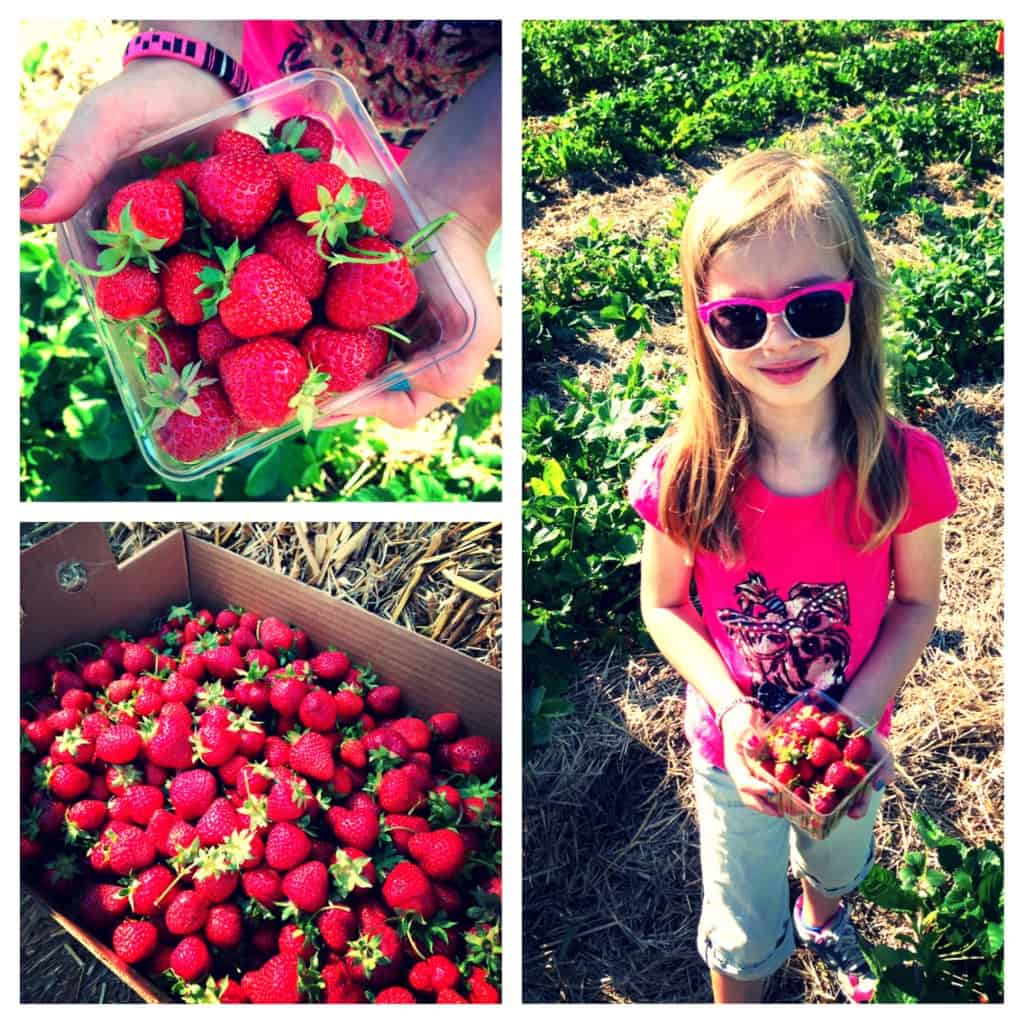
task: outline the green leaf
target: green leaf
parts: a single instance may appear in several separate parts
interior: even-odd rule
[[[34,78],[43,59],[48,51],[49,45],[47,41],[41,41],[27,51],[22,60],[22,71],[31,78]]]
[[[456,419],[456,442],[464,436],[478,439],[494,418],[501,410],[501,388],[496,385],[490,385],[472,394],[464,410]]]

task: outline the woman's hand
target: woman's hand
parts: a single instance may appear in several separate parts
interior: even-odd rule
[[[747,807],[769,816],[780,817],[776,790],[768,783],[757,777],[750,768],[746,750],[752,755],[757,751],[759,744],[751,729],[761,729],[766,721],[760,709],[748,704],[737,704],[722,718],[723,748],[724,764],[738,791],[742,801]]]
[[[176,60],[152,58],[130,62],[118,76],[85,94],[51,152],[41,183],[22,201],[21,218],[32,224],[46,224],[65,221],[75,214],[116,162],[147,137],[203,113],[229,100],[233,94],[222,82],[208,72]]]

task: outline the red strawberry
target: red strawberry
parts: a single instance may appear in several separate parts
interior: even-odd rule
[[[237,338],[226,329],[218,316],[214,317],[200,325],[197,336],[198,356],[205,366],[216,367],[222,354],[240,344],[242,340]]]
[[[203,939],[199,935],[190,934],[181,940],[175,947],[170,955],[170,969],[186,982],[194,982],[208,974],[212,968],[212,957]]]
[[[229,949],[239,946],[244,939],[243,918],[241,909],[235,903],[223,903],[211,907],[207,919],[204,929],[204,934],[208,943],[218,948]]]
[[[414,309],[419,295],[418,284],[408,260],[400,248],[383,239],[371,236],[359,239],[353,243],[353,253],[358,256],[370,253],[397,254],[396,258],[387,262],[375,263],[344,262],[330,270],[325,296],[325,316],[334,327],[351,330],[359,330],[377,324],[387,324],[401,319]]]
[[[337,952],[343,951],[356,935],[358,927],[357,921],[351,909],[344,907],[329,906],[318,914],[316,920],[317,928],[327,947]]]
[[[194,191],[201,213],[211,222],[215,235],[224,241],[230,238],[245,240],[255,237],[274,212],[280,195],[281,185],[272,161],[265,155],[236,154],[215,155],[203,162],[197,174]]]
[[[205,769],[195,769],[178,773],[170,783],[169,792],[169,799],[177,814],[187,821],[198,820],[207,810],[217,795],[217,784],[215,776]]]
[[[252,1003],[273,1004],[293,1004],[299,1002],[298,957],[279,954],[270,958],[259,970],[246,973],[241,982],[244,993]]]
[[[270,820],[275,822],[284,821],[296,821],[311,809],[314,799],[308,782],[304,778],[287,771],[270,789],[267,800],[267,813]]]
[[[390,717],[396,713],[401,701],[401,688],[395,685],[383,684],[377,686],[370,690],[365,699],[368,707],[373,714],[382,717]]]
[[[496,775],[500,766],[498,751],[490,740],[482,736],[470,736],[442,746],[442,755],[452,770],[461,774],[478,776],[483,779]]]
[[[113,725],[102,733],[96,740],[95,757],[112,765],[118,765],[130,763],[138,756],[142,746],[142,739],[137,730],[129,725]]]
[[[280,619],[269,615],[259,625],[258,635],[261,647],[272,654],[277,655],[287,652],[292,646],[294,642],[294,631],[284,622]]]
[[[432,715],[428,721],[429,727],[436,738],[445,743],[449,743],[455,740],[461,730],[461,720],[458,714],[454,712],[443,712]]]
[[[494,985],[490,982],[484,969],[480,967],[474,967],[471,971],[468,986],[470,997],[470,1003],[485,1004],[495,1004],[500,1003],[500,994]]]
[[[414,994],[408,989],[402,986],[390,986],[379,991],[374,1001],[377,1004],[416,1004],[416,999]]]
[[[336,200],[348,178],[339,166],[326,160],[318,160],[296,169],[289,186],[288,195],[292,210],[296,217],[322,209],[319,188],[325,188],[329,194],[331,202]]]
[[[219,300],[217,310],[226,329],[238,338],[246,339],[301,330],[313,318],[309,302],[289,269],[272,256],[263,252],[238,256],[237,261],[233,255],[226,257],[224,297]]]
[[[403,953],[401,940],[396,930],[381,922],[370,929],[364,927],[363,933],[351,942],[345,957],[345,964],[352,981],[379,989],[384,988],[398,980],[403,970]]]
[[[325,257],[321,255],[316,238],[308,234],[308,230],[302,223],[292,220],[282,220],[268,226],[257,241],[257,252],[269,255],[290,271],[303,295],[311,301],[319,298],[325,286],[327,277],[327,265]]]
[[[285,895],[298,909],[308,913],[317,912],[327,901],[328,877],[327,867],[319,861],[309,861],[290,870],[284,877],[282,883],[282,890]]]
[[[266,862],[269,866],[278,870],[289,870],[304,862],[309,856],[312,845],[310,838],[301,828],[289,822],[281,822],[272,826],[266,838],[265,855]]]
[[[379,835],[379,818],[375,809],[351,809],[334,805],[327,811],[326,818],[339,843],[368,852],[376,845]]]
[[[102,801],[97,799],[85,799],[72,804],[66,811],[66,819],[69,824],[75,826],[75,830],[94,832],[101,828],[106,820],[107,814],[106,804]]]
[[[339,756],[343,763],[353,769],[360,770],[366,768],[368,763],[368,757],[366,749],[362,742],[356,739],[345,739],[339,749]],[[343,692],[351,691],[339,691],[339,695]]]
[[[219,155],[232,153],[253,156],[262,156],[267,152],[258,138],[247,133],[233,129],[226,129],[219,134],[214,141],[213,151],[215,155]]]
[[[138,784],[129,787],[122,799],[124,800],[129,820],[140,826],[146,826],[156,812],[164,807],[164,799],[163,792],[157,786]]]
[[[155,844],[150,836],[134,825],[126,825],[114,834],[109,851],[109,866],[117,875],[125,875],[134,870],[148,867],[154,862],[156,855]],[[112,831],[114,826],[111,826],[105,836]]]
[[[841,759],[842,754],[837,745],[823,735],[812,740],[808,750],[808,758],[815,767],[820,768],[826,767],[832,763]]]
[[[154,915],[170,902],[176,892],[171,887],[175,880],[174,874],[166,867],[161,864],[155,864],[141,872],[129,885],[129,902],[133,912],[142,915]]]
[[[155,179],[172,182],[181,182],[185,187],[194,192],[196,179],[201,164],[200,160],[192,160],[172,165],[159,169],[154,175]]]
[[[389,342],[384,332],[373,328],[351,331],[312,326],[303,333],[299,348],[313,367],[330,375],[326,390],[339,393],[352,390],[384,365],[387,359]]]
[[[328,781],[333,778],[334,772],[331,744],[325,736],[315,732],[307,732],[292,745],[289,761],[290,768],[302,775],[320,781]]]
[[[376,795],[381,809],[389,813],[403,814],[411,811],[423,801],[423,788],[405,771],[397,768],[384,772],[379,782]]]
[[[810,803],[812,808],[816,813],[824,815],[830,814],[836,807],[840,796],[833,787],[819,782],[810,791]]]
[[[356,195],[365,199],[366,204],[361,217],[362,223],[378,235],[386,235],[390,230],[393,222],[394,210],[391,196],[385,188],[376,182],[362,177],[352,177],[348,181]]]
[[[202,387],[194,399],[198,414],[193,416],[181,410],[175,411],[168,420],[158,431],[158,442],[170,456],[181,462],[192,462],[221,451],[236,437],[239,431],[238,420],[219,384]]]
[[[115,953],[128,964],[135,964],[149,957],[156,949],[158,938],[157,928],[150,922],[136,919],[125,919],[114,929],[112,944]]]
[[[339,650],[327,650],[320,653],[311,660],[311,666],[314,672],[319,678],[332,681],[343,678],[349,667],[350,663],[349,659],[345,653]]]
[[[206,269],[217,269],[219,265],[215,260],[192,252],[179,252],[169,258],[160,274],[161,295],[164,309],[178,324],[190,326],[200,324],[204,318],[203,300],[212,298],[213,290],[209,285],[202,287],[201,272]]]
[[[191,716],[183,704],[169,703],[162,708],[153,734],[146,740],[145,747],[148,758],[159,766],[167,768],[190,768],[193,762],[193,753],[191,741]],[[180,709],[184,714],[184,720],[179,712],[172,709]]]
[[[89,788],[91,781],[89,774],[79,767],[73,764],[56,764],[46,775],[46,783],[52,795],[61,801],[68,802],[74,801],[83,796]]]
[[[333,696],[322,688],[315,688],[307,693],[299,707],[299,718],[303,725],[318,732],[327,732],[334,728],[337,717],[337,709]]]
[[[153,671],[155,663],[155,657],[151,648],[141,643],[129,643],[124,644],[122,648],[123,667],[126,672],[136,674]]]
[[[101,657],[81,664],[81,678],[91,687],[95,689],[105,688],[114,680],[116,673],[114,664],[108,659]]]
[[[314,414],[312,405],[316,394],[324,388],[319,376],[311,373],[306,360],[294,346],[278,337],[267,336],[236,347],[222,355],[219,366],[224,387],[233,409],[243,426],[252,429],[280,426],[307,408],[310,425]]]
[[[418,991],[428,993],[438,993],[445,989],[453,989],[461,982],[461,975],[458,968],[450,958],[438,955],[433,955],[417,963],[410,970],[408,977],[410,985]]]
[[[266,907],[270,907],[281,898],[281,876],[276,870],[268,867],[248,870],[242,873],[242,884],[244,892],[250,897]]]
[[[283,193],[287,191],[295,175],[307,162],[300,154],[294,151],[279,152],[271,153],[270,157],[278,175]]]
[[[126,320],[144,316],[159,306],[161,296],[158,276],[148,269],[134,264],[129,264],[109,277],[98,278],[95,289],[95,301],[101,311],[116,320]]]
[[[866,763],[871,757],[873,752],[871,742],[867,735],[860,733],[855,733],[847,739],[843,745],[843,757],[847,762]]]
[[[181,190],[176,184],[159,179],[143,179],[126,185],[113,194],[107,209],[107,231],[116,233],[120,230],[123,210],[130,202],[129,219],[134,227],[152,239],[163,240],[163,249],[168,250],[180,241],[184,230],[184,205]]]
[[[847,715],[840,713],[824,714],[820,719],[819,723],[822,735],[832,740],[844,738],[854,731],[853,721]]]
[[[468,854],[464,840],[459,833],[451,829],[443,829],[412,836],[409,842],[409,852],[430,878],[436,881],[452,881],[459,875],[465,866]]]
[[[167,930],[173,935],[188,935],[202,930],[206,923],[209,912],[209,904],[200,894],[193,890],[184,890],[175,897],[166,908],[164,920]]]
[[[388,906],[397,911],[418,914],[427,919],[431,918],[438,909],[437,898],[430,880],[420,867],[408,861],[401,861],[390,872],[384,882],[382,889],[384,899]]]
[[[785,786],[788,786],[800,777],[799,773],[795,765],[787,761],[780,761],[775,764],[774,773],[774,778]]]
[[[317,119],[310,117],[297,117],[280,121],[273,129],[273,137],[291,146],[294,150],[303,149],[318,149],[320,159],[326,161],[330,159],[334,144],[333,133],[329,127]]]
[[[435,1002],[438,1004],[468,1004],[469,1001],[460,995],[455,989],[448,988],[438,991]]]

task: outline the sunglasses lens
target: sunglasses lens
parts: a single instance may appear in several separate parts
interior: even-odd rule
[[[794,300],[786,306],[786,319],[793,332],[800,337],[809,339],[827,337],[837,332],[843,325],[846,315],[846,304],[841,292],[828,290],[811,293]]]
[[[710,324],[717,340],[725,348],[739,350],[751,347],[759,342],[765,333],[768,318],[764,311],[754,306],[743,304],[719,306],[710,315]]]

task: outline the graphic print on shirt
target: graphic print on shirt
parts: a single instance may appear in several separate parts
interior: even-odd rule
[[[722,609],[717,617],[751,670],[753,694],[769,712],[777,711],[796,694],[807,689],[819,690],[836,700],[841,699],[847,685],[845,671],[850,659],[850,639],[846,627],[850,622],[847,584],[796,583],[784,601],[759,572],[750,572],[746,580],[735,587],[738,609]]]

